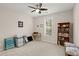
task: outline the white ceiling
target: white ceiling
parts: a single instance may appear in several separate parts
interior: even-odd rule
[[[6,8],[10,10],[15,11],[18,13],[25,13],[31,15],[33,17],[41,16],[53,13],[64,11],[72,9],[74,7],[74,3],[43,3],[43,6],[42,7],[49,9],[46,11],[44,11],[40,14],[39,14],[35,12],[31,13],[32,10],[34,10],[28,7],[29,6],[35,6],[37,4],[35,3],[3,3],[5,4],[0,4],[0,9],[5,9]]]

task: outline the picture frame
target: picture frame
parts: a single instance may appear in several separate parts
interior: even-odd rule
[[[43,28],[43,24],[40,24],[40,27]]]
[[[23,27],[23,21],[18,21],[18,27]]]

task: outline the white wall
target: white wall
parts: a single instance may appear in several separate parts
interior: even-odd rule
[[[66,22],[74,23],[73,22],[73,10],[67,10],[69,11],[65,11],[53,14],[39,17],[35,18],[34,19],[34,28],[35,26],[34,31],[38,31],[38,32],[42,33],[42,40],[45,41],[53,43],[57,43],[57,23]],[[37,27],[37,25],[44,24],[44,20],[46,19],[52,19],[52,25],[53,23],[52,30],[52,36],[48,37],[44,35],[44,26],[43,28]],[[71,33],[72,35],[72,30]],[[72,39],[72,38],[71,37],[71,39]]]
[[[32,17],[30,17],[30,16],[26,14],[22,14],[18,13],[15,11],[10,10],[6,9],[2,9],[4,10],[0,9],[0,49],[2,49],[3,45],[3,39],[7,37],[10,37],[16,35],[23,35],[30,36],[32,34],[33,30],[33,24]],[[18,20],[24,21],[23,22],[23,28],[18,28]]]
[[[76,4],[74,10],[74,43],[77,44],[75,45],[79,47],[79,4]]]
[[[28,36],[32,35],[33,31],[33,21],[32,17],[28,16],[30,15],[22,14],[18,14],[17,18],[18,16],[17,22],[19,20],[23,21],[23,28],[18,28],[17,26],[17,33],[19,36],[19,34],[23,35],[27,35]],[[18,24],[17,23],[17,25],[18,25]]]

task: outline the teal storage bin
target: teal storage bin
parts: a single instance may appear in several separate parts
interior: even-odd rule
[[[10,49],[15,47],[15,42],[13,37],[8,37],[10,38],[5,38],[4,41],[4,48],[5,50]]]

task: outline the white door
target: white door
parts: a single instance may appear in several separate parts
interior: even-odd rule
[[[52,28],[52,19],[48,19],[44,20],[44,31],[43,40],[49,42],[54,43],[51,41],[53,41]]]

